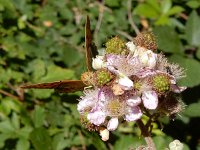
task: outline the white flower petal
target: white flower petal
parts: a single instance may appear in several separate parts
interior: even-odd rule
[[[158,97],[156,92],[154,91],[144,91],[142,94],[142,98],[144,106],[148,109],[156,109],[158,104]]]
[[[113,117],[115,118],[111,118],[108,123],[107,125],[107,129],[110,131],[112,131],[116,130],[116,129],[118,126],[119,122],[117,117]]]
[[[137,105],[136,107],[132,107],[128,108],[128,112],[125,116],[125,120],[128,121],[128,122],[137,120],[141,118],[142,114],[141,110]]]
[[[134,43],[131,41],[130,41],[126,43],[127,48],[132,52],[134,53],[137,48],[135,44],[134,46]]]
[[[104,112],[100,111],[95,111],[91,113],[90,113],[87,115],[87,119],[92,123],[96,125],[98,125],[102,124],[105,120],[106,116]]]
[[[139,105],[141,102],[141,98],[138,96],[134,96],[130,97],[130,98],[126,100],[127,105],[131,106],[132,107]]]
[[[107,141],[109,138],[109,131],[106,129],[102,129],[104,130],[100,130],[100,134],[101,138],[103,141]]]
[[[120,77],[118,81],[119,85],[123,88],[121,89],[128,90],[129,90],[133,88],[133,81],[131,81],[128,77],[124,76],[122,77]]]
[[[77,105],[77,109],[80,113],[84,113],[85,108],[86,109],[94,106],[96,102],[94,101],[96,100],[83,99],[85,100],[81,100]]]
[[[92,65],[93,68],[97,70],[98,69],[100,69],[106,67],[106,64],[104,60],[103,61],[104,57],[102,56],[98,56],[95,58],[93,58]]]
[[[154,53],[150,50],[146,50],[148,51],[144,51],[140,56],[140,58],[141,62],[146,66],[144,67],[149,67],[151,69],[155,67],[157,59],[157,54]]]

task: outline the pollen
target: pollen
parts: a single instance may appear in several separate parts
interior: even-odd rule
[[[134,82],[134,86],[135,90],[139,90],[138,91],[141,89],[142,83],[139,82],[139,80],[137,80]]]
[[[120,99],[112,99],[114,100],[110,100],[107,105],[107,110],[108,116],[114,117],[118,117],[123,115],[125,111],[125,103],[124,102],[119,100]]]
[[[125,42],[117,36],[115,36],[115,37],[107,41],[106,45],[105,43],[106,47],[106,53],[109,54],[126,54],[126,50],[127,52]]]
[[[170,81],[168,77],[166,75],[162,74],[157,74],[159,75],[155,75],[152,79],[153,88],[159,93],[161,94],[170,90]]]

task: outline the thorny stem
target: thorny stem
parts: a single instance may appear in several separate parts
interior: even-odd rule
[[[156,150],[155,144],[154,143],[151,137],[151,135],[149,131],[148,130],[148,129],[144,124],[140,118],[138,121],[137,119],[137,123],[141,131],[142,137],[143,135],[148,146],[149,150]]]

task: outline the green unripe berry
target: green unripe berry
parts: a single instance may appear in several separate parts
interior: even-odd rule
[[[102,69],[97,71],[96,72],[96,78],[97,84],[98,86],[102,86],[109,82],[113,77],[111,73],[108,71],[104,69]]]
[[[166,75],[160,74],[157,75],[152,78],[152,80],[153,88],[159,93],[161,94],[162,93],[166,92],[170,90],[170,80],[169,79]]]
[[[106,45],[106,53],[109,54],[125,54],[127,50],[125,49],[126,47],[125,42],[117,36],[115,36],[115,37],[107,41],[105,45]]]

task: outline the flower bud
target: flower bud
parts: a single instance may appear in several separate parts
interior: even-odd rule
[[[106,64],[104,60],[103,61],[104,57],[102,56],[96,56],[98,57],[94,58],[93,57],[92,66],[95,70],[103,68],[107,67],[106,66]]]
[[[183,150],[183,145],[179,140],[175,140],[169,144],[169,149],[172,150]]]
[[[103,141],[107,141],[109,138],[109,131],[105,128],[101,129],[100,128],[100,132],[99,130],[101,138]]]
[[[137,49],[136,45],[133,45],[135,44],[131,41],[130,41],[126,43],[127,48],[131,51],[130,52],[134,53]]]
[[[118,127],[119,122],[117,117],[113,117],[115,118],[111,118],[108,123],[107,128],[109,131],[113,131],[116,130],[117,126]]]

